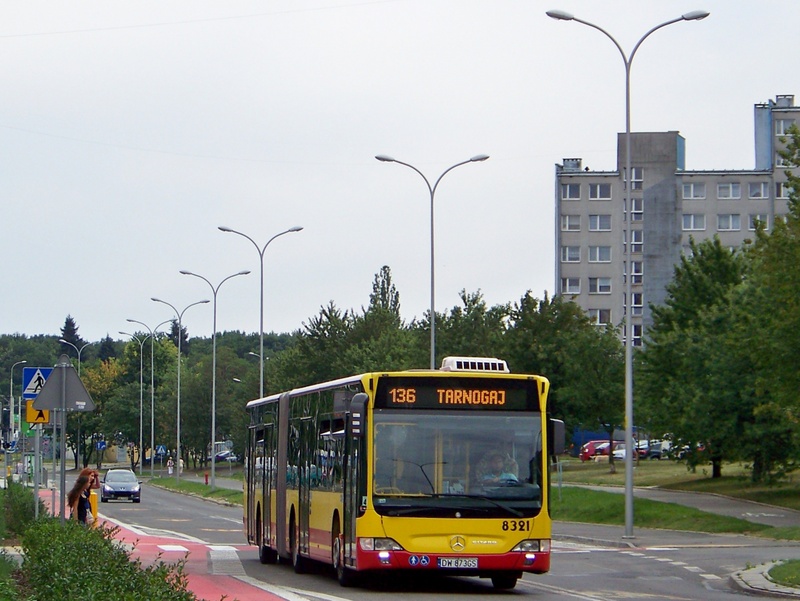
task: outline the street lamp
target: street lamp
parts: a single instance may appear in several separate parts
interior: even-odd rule
[[[217,294],[223,283],[234,277],[248,275],[250,271],[244,270],[226,277],[215,287],[208,279],[201,275],[185,270],[181,270],[180,274],[193,276],[199,278],[207,283],[211,289],[213,294],[213,323],[212,346],[212,397],[211,420],[211,491],[215,490],[216,486],[215,474],[216,456],[215,444],[216,438],[216,343],[217,321]]]
[[[150,464],[151,466],[150,475],[152,479],[154,476],[154,464],[153,457],[155,445],[154,436],[154,335],[158,328],[172,321],[168,320],[162,322],[152,329],[143,322],[131,319],[125,319],[131,323],[135,323],[143,326],[149,332],[151,344],[151,382],[150,386],[151,396],[151,417],[150,424],[151,428],[150,439],[150,447],[151,451]]]
[[[388,162],[395,163],[406,166],[418,173],[424,180],[429,190],[430,196],[430,308],[430,369],[435,370],[435,288],[434,261],[434,196],[439,183],[446,174],[457,167],[468,163],[485,161],[490,157],[487,155],[477,155],[465,161],[460,162],[448,168],[443,172],[432,186],[426,176],[417,168],[409,164],[385,155],[378,155],[374,157],[381,162]]]
[[[77,353],[78,365],[78,375],[80,378],[81,368],[81,357],[82,351],[92,343],[87,343],[81,346],[80,349],[74,344],[62,338],[58,342],[68,345],[74,349]]]
[[[273,236],[261,247],[249,236],[239,231],[223,226],[217,227],[222,232],[238,234],[251,242],[259,253],[260,261],[260,325],[259,329],[260,335],[260,349],[259,353],[260,363],[260,383],[259,394],[260,398],[264,398],[264,351],[263,347],[264,329],[264,255],[267,248],[272,241],[285,234],[298,232],[304,229],[302,226],[294,226]]]
[[[151,297],[152,301],[165,304],[174,310],[177,319],[178,329],[177,336],[178,340],[177,349],[177,391],[176,395],[177,403],[176,446],[176,457],[178,460],[176,474],[177,474],[176,481],[180,483],[181,439],[181,388],[180,384],[181,380],[181,353],[182,331],[182,318],[185,312],[191,307],[200,304],[210,303],[209,299],[195,302],[185,307],[182,311],[178,311],[176,307],[168,302],[155,297]]]
[[[13,384],[13,369],[18,365],[23,365],[27,363],[25,359],[12,364],[10,371],[10,382],[9,405],[9,433],[13,438],[14,426],[14,407]],[[4,450],[5,454],[4,459],[4,464],[6,472],[6,479],[9,475],[8,466],[8,461],[7,446],[9,442],[8,440],[4,440]],[[20,398],[20,428],[21,426],[22,398]]]
[[[119,333],[123,335],[129,336],[138,342],[140,346],[140,392],[139,415],[139,476],[141,477],[142,473],[143,455],[143,346],[149,335],[141,339],[137,336],[128,332],[120,331]]]
[[[618,49],[625,67],[625,129],[626,163],[624,181],[626,182],[623,212],[623,223],[627,220],[628,226],[627,236],[623,229],[623,240],[625,244],[625,265],[623,269],[626,285],[625,310],[625,444],[626,450],[625,491],[625,537],[633,537],[633,458],[635,450],[633,439],[633,363],[632,358],[633,340],[632,317],[633,304],[632,293],[632,249],[631,192],[632,183],[631,164],[631,135],[630,82],[631,66],[636,52],[645,39],[659,29],[678,22],[701,20],[709,16],[709,12],[700,10],[692,11],[654,26],[643,35],[634,46],[628,56],[614,37],[600,26],[578,18],[567,12],[558,10],[550,10],[545,13],[555,20],[574,21],[595,29],[604,34]]]

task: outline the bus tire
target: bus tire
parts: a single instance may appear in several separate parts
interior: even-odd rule
[[[502,575],[496,575],[491,577],[492,584],[495,589],[508,590],[515,588],[518,579],[516,575],[500,574]]]
[[[341,532],[338,515],[334,520],[331,529],[331,533],[332,537],[331,542],[332,555],[331,560],[336,573],[337,580],[342,587],[349,587],[357,585],[357,576],[356,572],[348,568],[344,564]]]
[[[305,559],[301,556],[299,548],[299,527],[293,513],[290,520],[290,548],[292,565],[296,574],[302,574],[306,572]]]

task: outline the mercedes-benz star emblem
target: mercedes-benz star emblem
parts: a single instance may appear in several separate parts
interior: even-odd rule
[[[450,546],[453,551],[459,552],[465,550],[465,540],[463,536],[457,535],[450,538]]]

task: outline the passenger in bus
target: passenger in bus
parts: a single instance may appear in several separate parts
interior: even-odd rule
[[[478,467],[478,471],[481,484],[485,484],[514,483],[518,481],[518,467],[515,461],[511,458],[496,450],[488,452]]]

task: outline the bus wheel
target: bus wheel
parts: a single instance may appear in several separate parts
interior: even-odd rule
[[[290,547],[292,563],[295,573],[300,574],[305,573],[305,559],[300,555],[299,546],[299,528],[293,514],[290,523]]]
[[[263,564],[275,564],[277,561],[277,552],[274,550],[266,546],[263,539],[263,526],[259,514],[257,521],[257,543],[259,551],[259,561]]]
[[[346,587],[355,586],[357,577],[355,572],[344,565],[343,557],[342,540],[340,534],[340,529],[338,517],[334,519],[331,531],[332,539],[331,543],[332,553],[332,564],[336,572],[337,579],[341,586]]]
[[[493,583],[494,588],[507,590],[515,588],[517,581],[517,577],[514,575],[497,575],[491,577],[492,585]]]

